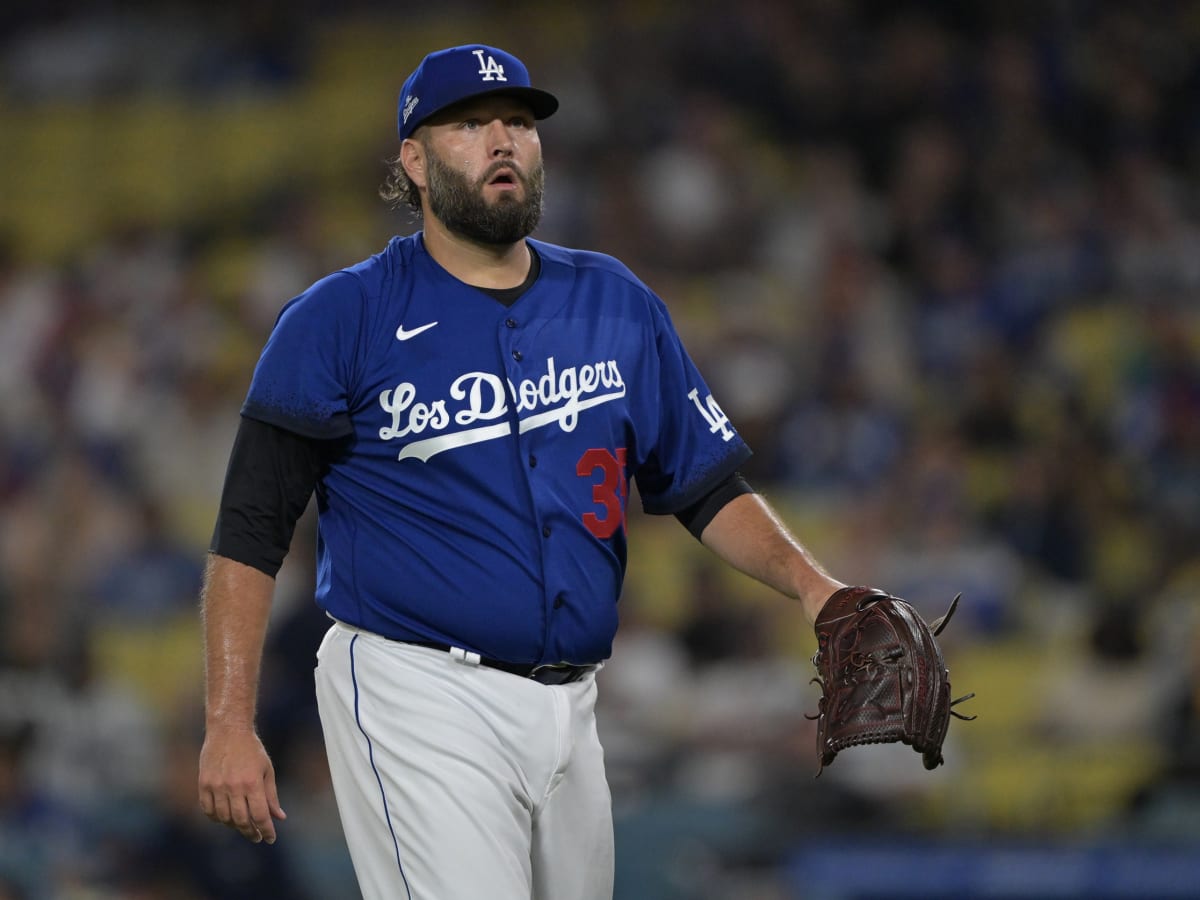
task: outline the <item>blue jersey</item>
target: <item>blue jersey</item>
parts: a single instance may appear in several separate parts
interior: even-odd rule
[[[680,341],[663,302],[618,261],[603,255],[529,241],[542,263],[537,281],[510,307],[453,277],[429,256],[420,235],[393,239],[383,252],[321,280],[285,306],[260,357],[242,414],[315,438],[342,438],[344,446],[317,485],[318,523],[317,602],[335,618],[394,639],[442,642],[513,663],[597,662],[610,656],[626,560],[625,511],[631,477],[648,513],[672,514],[698,499],[745,461],[751,452],[720,410]]]

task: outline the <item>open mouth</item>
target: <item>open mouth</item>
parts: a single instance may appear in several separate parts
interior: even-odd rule
[[[492,178],[488,180],[487,184],[494,186],[514,186],[519,183],[515,173],[509,169],[502,169],[494,174]]]

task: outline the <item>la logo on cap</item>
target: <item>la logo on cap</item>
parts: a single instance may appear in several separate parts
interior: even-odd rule
[[[483,81],[499,81],[503,82],[507,81],[504,72],[503,66],[497,63],[491,54],[487,54],[485,59],[485,51],[482,49],[477,49],[471,52],[478,58],[480,65],[479,73]]]

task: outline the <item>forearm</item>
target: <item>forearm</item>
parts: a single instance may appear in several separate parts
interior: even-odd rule
[[[205,584],[202,597],[203,630],[205,647],[205,697],[206,729],[253,730],[257,694],[263,649],[275,583],[273,578],[257,569],[215,554],[209,554],[205,575]]]
[[[733,499],[720,510],[704,530],[701,537],[703,543],[729,565],[787,596],[800,601],[810,621],[814,620],[825,600],[843,584],[830,576],[800,541],[793,535],[760,495],[744,494]]]

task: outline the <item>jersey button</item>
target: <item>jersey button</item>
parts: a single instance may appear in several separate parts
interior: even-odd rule
[[[508,318],[505,322],[506,326],[511,329],[517,326],[516,320],[512,318]]]
[[[547,525],[543,527],[542,532],[543,536],[547,538],[550,537],[552,531],[551,527]]]
[[[529,457],[529,466],[534,469],[537,466],[538,462],[536,455],[531,454]]]
[[[558,609],[563,607],[565,605],[565,601],[564,597],[560,593],[555,599],[553,604],[554,608]]]
[[[520,362],[523,358],[523,354],[518,350],[514,350],[512,353],[512,358],[516,361]]]

